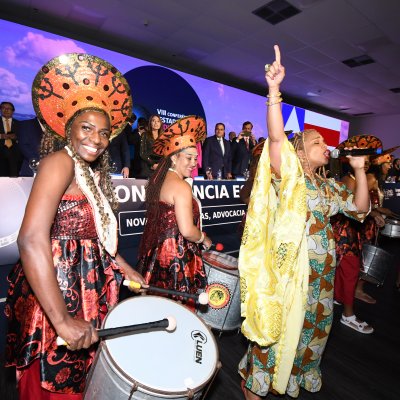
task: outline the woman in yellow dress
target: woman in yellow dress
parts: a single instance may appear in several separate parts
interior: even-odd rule
[[[275,46],[275,61],[266,67],[266,80],[269,88],[267,120],[269,136],[260,159],[251,195],[246,224],[243,235],[239,258],[239,266],[241,281],[243,332],[250,342],[248,351],[239,364],[239,372],[243,379],[242,386],[246,399],[258,399],[272,391],[297,397],[301,386],[312,393],[318,391],[321,386],[320,362],[332,324],[333,298],[333,285],[335,270],[335,242],[329,218],[339,212],[362,221],[370,209],[366,175],[364,169],[364,157],[349,157],[350,164],[354,170],[357,183],[354,194],[317,171],[328,163],[330,153],[322,135],[315,130],[308,130],[295,134],[292,147],[285,134],[281,106],[280,86],[285,74],[285,69],[281,64],[279,47]]]

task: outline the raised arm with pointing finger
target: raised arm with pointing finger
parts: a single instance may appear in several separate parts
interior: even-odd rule
[[[285,134],[281,106],[282,98],[280,87],[285,75],[285,69],[282,65],[279,47],[274,45],[275,59],[272,64],[266,66],[266,80],[268,85],[267,106],[267,120],[269,135],[259,161],[251,194],[239,257],[243,317],[242,332],[250,341],[249,349],[239,365],[239,372],[243,379],[243,389],[246,399],[259,399],[272,391],[297,397],[302,387],[311,392],[317,392],[321,386],[320,363],[332,323],[333,295],[333,283],[335,267],[335,246],[330,217],[340,212],[352,218],[363,221],[369,208],[369,204],[363,157],[349,157],[349,161],[356,173],[356,189],[354,194],[320,172],[329,161],[330,153],[323,137],[317,130],[306,130],[296,133],[290,144]]]

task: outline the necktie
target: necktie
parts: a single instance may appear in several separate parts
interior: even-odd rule
[[[246,149],[249,150],[249,140],[247,136],[245,139],[246,147]]]
[[[218,140],[222,151],[223,156],[224,154],[224,146],[223,141],[220,137]]]
[[[6,125],[6,133],[9,133],[11,130],[10,119],[5,119]],[[12,140],[10,139],[5,139],[5,146],[9,148],[13,146]]]

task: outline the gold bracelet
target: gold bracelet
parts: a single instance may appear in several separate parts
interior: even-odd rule
[[[201,235],[199,240],[194,243],[198,244],[203,243],[203,242],[205,238],[204,232],[201,232]]]
[[[275,102],[267,101],[266,104],[268,106],[270,106],[278,104],[282,102],[282,98],[278,98]]]
[[[268,94],[267,97],[267,98],[280,97],[281,97],[282,93],[281,92],[277,92],[277,94],[273,95]]]

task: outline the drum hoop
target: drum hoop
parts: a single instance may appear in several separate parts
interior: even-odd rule
[[[376,252],[381,252],[388,257],[389,257],[393,258],[393,255],[386,250],[378,246],[365,243],[362,247],[364,248],[373,247],[374,249],[373,253],[374,255],[378,253]]]
[[[203,252],[203,262],[216,268],[218,268],[222,270],[238,270],[238,266],[235,267],[235,266],[230,267],[229,265],[225,264],[221,261],[220,263],[218,260],[218,258],[215,258],[211,257],[211,254],[214,254],[218,252],[213,251],[209,251],[207,252]],[[214,261],[217,263],[222,265],[223,264],[227,266],[219,266],[221,265],[216,266],[210,263],[212,262],[209,261]],[[234,257],[229,255],[225,255],[227,256],[233,260],[236,260],[236,263],[238,260]],[[206,256],[208,252],[210,255],[210,257]],[[221,259],[228,259],[225,257],[221,257]]]
[[[185,395],[191,390],[196,393],[206,386],[215,373],[219,360],[219,350],[214,336],[210,328],[206,325],[204,321],[194,313],[192,313],[201,323],[208,332],[211,340],[214,344],[215,349],[216,353],[216,361],[214,366],[211,372],[205,381],[205,382],[193,388],[188,389],[184,391],[167,392],[162,390],[153,388],[145,385],[139,381],[134,379],[130,376],[123,370],[121,369],[116,361],[112,356],[107,346],[106,341],[102,342],[101,344],[104,351],[116,370],[130,382],[133,384],[137,384],[138,388],[142,388],[151,394],[174,395]],[[170,299],[158,296],[146,295],[145,298],[154,298],[166,300],[173,303],[185,308],[188,312],[192,312],[185,307]],[[110,312],[122,304],[129,301],[136,300],[132,297],[122,301],[115,306]],[[109,312],[104,319],[102,324],[102,328],[104,328]]]
[[[400,222],[399,220],[394,218],[389,217],[385,219],[385,225],[387,224],[396,226],[400,226]]]
[[[203,261],[205,265],[206,265],[211,268],[213,268],[219,271],[224,272],[232,276],[238,277],[239,279],[239,272],[238,268],[224,268],[210,264],[209,262]],[[236,274],[232,271],[237,271],[237,273]]]

